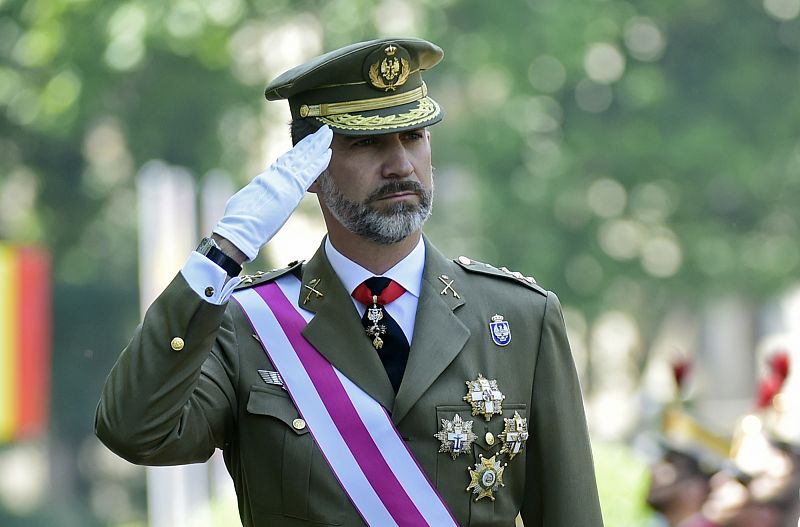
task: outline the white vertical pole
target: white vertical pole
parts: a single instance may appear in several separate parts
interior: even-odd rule
[[[185,169],[171,167],[160,161],[151,161],[142,168],[137,177],[139,213],[140,303],[142,314],[179,270],[198,240],[196,229],[195,193],[192,177]],[[208,504],[208,469],[204,464],[170,467],[148,467],[147,478],[149,527],[205,527],[210,525],[210,512]]]
[[[223,218],[225,206],[228,200],[234,193],[235,189],[228,175],[224,172],[220,170],[215,170],[210,172],[206,175],[201,188],[201,215],[200,222],[202,235],[206,236],[210,235],[213,228],[219,219]]]
[[[142,167],[137,177],[139,216],[139,270],[141,310],[142,314],[169,283],[182,266],[197,242],[195,200],[193,180],[187,171],[170,166],[160,161],[150,161]]]
[[[238,511],[238,504],[233,484],[225,466],[221,453],[218,449],[209,461],[209,477],[211,496],[216,517],[220,527],[229,527],[240,526]],[[207,174],[203,182],[200,193],[201,199],[200,203],[201,211],[200,223],[202,235],[206,236],[210,235],[215,224],[224,214],[224,209],[228,199],[233,195],[235,189],[226,173],[216,170]]]
[[[702,373],[703,379],[698,379],[704,387],[698,395],[695,409],[698,417],[709,428],[716,431],[730,430],[744,411],[751,407],[755,390],[755,381],[753,373],[757,363],[753,352],[756,342],[753,308],[744,298],[733,295],[726,298],[717,300],[708,305],[703,316],[703,324],[700,336],[701,351],[698,362],[698,373]]]

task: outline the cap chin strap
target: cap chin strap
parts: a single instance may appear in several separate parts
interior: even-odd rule
[[[320,117],[343,114],[365,112],[365,111],[376,110],[411,103],[422,99],[427,96],[427,87],[424,82],[417,88],[410,91],[398,94],[361,100],[340,102],[336,103],[325,103],[310,105],[302,104],[299,110],[301,118],[312,117]]]

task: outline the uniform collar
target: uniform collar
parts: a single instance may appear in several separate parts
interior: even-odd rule
[[[425,244],[421,236],[418,244],[407,256],[390,269],[385,272],[382,276],[389,278],[400,284],[406,291],[418,298],[420,297],[422,279],[425,262]],[[330,241],[329,237],[325,238],[325,253],[332,268],[341,281],[345,289],[350,293],[365,280],[376,275],[348,258],[337,250]]]

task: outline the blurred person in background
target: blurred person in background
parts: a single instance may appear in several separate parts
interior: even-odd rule
[[[662,460],[651,467],[651,482],[646,499],[648,505],[662,516],[665,524],[671,527],[702,527],[710,524],[701,514],[702,508],[708,497],[711,490],[710,481],[713,471],[703,465],[695,454],[668,448]]]
[[[798,451],[790,444],[770,441],[769,450],[764,453],[766,461],[764,471],[754,476],[747,484],[748,498],[741,510],[730,523],[731,527],[798,527],[800,520],[800,469]]]
[[[650,484],[646,498],[647,504],[660,515],[663,525],[671,527],[715,527],[701,511],[711,492],[711,478],[718,471],[729,448],[728,443],[704,427],[689,411],[684,397],[687,390],[688,378],[694,366],[688,359],[676,359],[670,364],[674,383],[674,397],[662,411],[657,441],[661,452],[661,458],[650,466]]]
[[[713,477],[711,484],[712,489],[707,502],[703,507],[703,515],[710,520],[709,526],[730,527],[798,527],[800,504],[798,481],[800,477],[796,465],[790,460],[791,456],[778,445],[771,445],[769,450],[763,453],[768,468],[753,476],[732,468],[720,472]]]
[[[794,423],[794,406],[799,402],[786,396],[789,376],[789,353],[783,349],[767,354],[765,373],[758,385],[755,410],[741,418],[734,432],[730,455],[730,467],[712,478],[712,491],[704,508],[705,514],[719,525],[726,527],[797,527],[800,520],[800,441],[796,435],[799,423]]]
[[[527,527],[603,526],[580,389],[557,297],[528,277],[467,259],[447,260],[421,232],[430,213],[433,190],[430,127],[444,117],[420,76],[443,58],[442,49],[421,39],[399,38],[358,43],[318,57],[279,76],[265,89],[268,100],[289,99],[294,147],[230,199],[221,220],[150,309],[108,377],[96,414],[96,433],[110,449],[133,463],[161,465],[203,462],[219,447],[236,486],[244,526],[355,525],[512,525],[520,513]],[[252,260],[295,210],[306,190],[317,194],[328,233],[312,260],[265,273],[240,276],[242,263]]]

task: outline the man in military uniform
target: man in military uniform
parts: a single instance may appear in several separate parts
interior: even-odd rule
[[[526,277],[463,258],[448,261],[420,231],[430,212],[433,189],[429,127],[442,119],[442,109],[429,95],[421,73],[440,62],[443,50],[421,39],[399,38],[358,43],[323,55],[276,78],[266,89],[267,100],[289,99],[294,147],[230,199],[223,218],[145,315],[144,321],[110,373],[96,414],[96,433],[109,448],[133,463],[157,465],[203,462],[219,447],[235,484],[244,526],[359,525],[512,526],[519,513],[527,527],[594,527],[602,524],[581,395],[557,297]],[[292,213],[306,189],[317,194],[329,234],[311,260],[268,273],[239,277],[242,262],[252,260]]]

